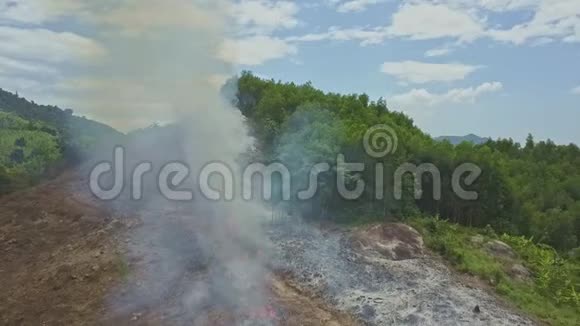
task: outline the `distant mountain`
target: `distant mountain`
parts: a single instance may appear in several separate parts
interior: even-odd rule
[[[481,137],[474,134],[468,134],[470,135],[462,136],[442,136],[434,138],[437,141],[442,141],[446,140],[450,142],[451,144],[456,145],[457,145],[463,142],[470,142],[474,144],[482,144],[491,139],[489,138]]]

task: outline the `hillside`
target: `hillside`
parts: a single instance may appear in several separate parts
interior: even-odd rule
[[[97,138],[109,134],[112,136],[120,136],[121,134],[113,128],[105,124],[74,115],[73,110],[69,109],[62,109],[58,107],[49,105],[41,105],[4,90],[0,88],[0,110],[12,113],[24,119],[34,121],[41,121],[61,131],[65,131],[64,133],[67,137],[71,137],[75,135]]]
[[[385,200],[376,200],[375,188],[369,186],[357,201],[341,199],[333,181],[336,176],[330,173],[324,175],[324,182],[331,187],[315,199],[316,210],[303,213],[318,218],[326,214],[337,220],[345,220],[352,223],[353,215],[362,220],[385,216],[395,218],[424,214],[441,217],[463,225],[478,227],[492,226],[496,231],[530,237],[564,251],[578,247],[580,238],[580,150],[576,144],[558,145],[549,140],[536,142],[531,135],[523,145],[506,138],[479,144],[469,142],[454,146],[447,142],[436,141],[420,130],[409,117],[402,113],[390,110],[384,100],[370,101],[366,94],[345,95],[321,92],[309,84],[299,85],[260,79],[247,72],[238,80],[239,90],[234,102],[249,120],[266,159],[281,161],[291,168],[296,178],[305,177],[305,167],[321,161],[334,160],[339,153],[345,154],[346,162],[385,163],[385,175],[393,175],[401,163],[412,163],[418,165],[425,163],[434,164],[440,175],[441,200],[434,199],[434,178],[426,175],[421,179],[423,192],[421,198],[415,200],[412,180],[404,184],[401,201],[394,198],[394,180],[385,182]],[[379,124],[389,125],[391,135],[385,135],[398,143],[397,147],[385,156],[376,159],[366,154],[361,145],[368,129]],[[456,168],[467,161],[481,168],[482,174],[469,188],[479,194],[477,200],[461,200],[453,190],[452,175]],[[372,185],[374,177],[374,169],[366,169],[361,175],[361,179]]]
[[[278,190],[259,210],[246,201],[216,204],[197,195],[193,203],[169,201],[159,193],[155,180],[145,179],[148,200],[129,200],[130,186],[113,202],[98,201],[89,191],[86,166],[68,167],[61,177],[0,199],[0,238],[8,257],[0,275],[9,296],[1,296],[3,323],[132,324],[155,325],[174,324],[231,325],[241,322],[289,325],[324,325],[443,324],[450,321],[486,325],[538,324],[573,325],[580,309],[578,239],[580,235],[580,150],[573,144],[563,146],[529,137],[523,146],[505,138],[480,144],[465,142],[457,145],[432,139],[405,114],[390,110],[383,99],[373,101],[366,95],[325,93],[308,84],[300,85],[261,79],[245,72],[237,82],[238,90],[230,100],[241,111],[257,146],[241,155],[244,162],[282,163],[289,169],[293,183],[290,200],[283,200]],[[170,161],[187,161],[189,151],[204,164],[216,144],[204,134],[191,138],[191,124],[149,127],[125,137],[107,127],[52,107],[40,106],[12,95],[12,109],[0,113],[0,160],[10,184],[68,161],[66,149],[91,152],[91,140],[106,134],[121,137],[131,163],[147,161],[158,167]],[[467,161],[480,167],[484,173],[468,187],[479,195],[474,201],[460,198],[452,186],[453,170]],[[441,198],[436,198],[435,173],[414,179],[411,172],[402,177],[399,199],[393,173],[400,165],[431,163],[441,172]],[[357,173],[346,171],[345,188],[354,189],[361,180],[368,184],[357,199],[343,197],[336,181],[343,168],[336,161],[341,153],[347,162],[362,162],[367,168]],[[392,146],[385,155],[375,155],[363,145],[367,131],[378,125],[387,126]],[[305,188],[310,168],[321,161],[330,164],[329,169],[317,176],[320,187],[313,197],[302,199],[296,195]],[[380,188],[374,174],[377,163],[384,167],[385,182]],[[417,197],[417,183],[424,187]],[[87,127],[87,134],[75,128]],[[35,182],[47,176],[41,172]]]
[[[0,89],[0,194],[16,190],[36,183],[45,177],[54,176],[64,168],[77,164],[93,152],[99,143],[107,143],[124,138],[123,134],[104,124],[81,117],[75,116],[71,110],[63,110],[54,106],[40,105]]]
[[[580,300],[577,290],[580,286],[579,246],[580,230],[580,150],[576,144],[557,145],[550,140],[536,142],[530,134],[524,146],[509,139],[491,140],[481,144],[463,142],[457,145],[432,139],[418,128],[408,116],[389,109],[384,100],[371,101],[365,94],[346,95],[321,92],[308,83],[302,85],[258,78],[245,72],[238,81],[239,89],[233,102],[247,117],[259,141],[264,161],[281,162],[291,170],[293,180],[300,186],[293,190],[292,201],[282,203],[292,211],[313,220],[355,225],[387,221],[410,221],[426,217],[428,227],[423,229],[429,247],[448,259],[451,264],[463,272],[480,277],[524,310],[553,324],[570,325],[578,314]],[[496,241],[512,243],[520,249],[525,260],[522,266],[532,269],[535,283],[523,284],[510,276],[512,272],[504,260],[490,257],[485,247],[474,245],[471,238],[474,234],[487,235]],[[346,162],[364,163],[367,168],[357,173],[345,173],[346,189],[354,189],[363,182],[372,187],[363,187],[359,197],[345,199],[336,183],[338,171],[343,170],[334,159],[343,154]],[[453,185],[454,172],[466,162],[482,171],[468,188],[478,195],[471,199],[460,198]],[[318,182],[324,186],[315,197],[305,200],[296,199],[298,190],[305,189],[309,168],[320,162],[330,162],[331,167],[328,172],[318,175]],[[398,168],[409,164],[435,167],[436,172],[404,175],[400,183],[395,182]],[[377,190],[374,167],[378,164],[383,166],[385,179],[382,189]],[[373,158],[361,144],[386,148],[385,155]],[[365,142],[365,135],[378,126],[383,132],[374,144]]]
[[[33,183],[46,174],[53,168],[62,157],[59,141],[60,141],[58,131],[41,122],[32,122],[21,118],[13,114],[0,111],[0,195],[16,189],[24,187]]]
[[[224,266],[215,265],[216,256],[206,257],[200,241],[211,232],[211,226],[193,214],[187,204],[177,205],[144,204],[140,209],[128,215],[104,205],[86,191],[86,173],[66,173],[53,181],[0,199],[0,241],[4,249],[4,260],[0,272],[0,323],[32,325],[174,325],[227,326],[231,325],[332,326],[380,325],[393,322],[410,325],[437,324],[451,320],[468,320],[478,325],[514,325],[533,325],[533,321],[514,308],[460,279],[419,245],[416,255],[394,259],[378,250],[392,239],[380,236],[366,241],[373,246],[365,249],[350,243],[367,234],[367,230],[327,229],[295,220],[288,223],[264,225],[272,246],[264,280],[260,279],[260,287],[249,287],[250,293],[264,293],[263,303],[256,305],[248,297],[236,298],[235,294],[243,290],[255,270],[243,270],[244,263],[256,255],[237,247],[229,262],[237,269],[231,274],[223,274]],[[477,304],[483,308],[479,315],[471,312]],[[239,243],[233,241],[215,245],[226,246]],[[385,225],[397,231],[400,227]]]

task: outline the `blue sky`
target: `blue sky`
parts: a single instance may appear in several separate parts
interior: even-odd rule
[[[218,84],[231,74],[241,70],[251,70],[261,76],[288,81],[311,82],[323,90],[344,93],[366,92],[372,98],[385,97],[390,108],[406,112],[426,131],[433,135],[459,135],[474,133],[482,136],[509,137],[522,141],[530,132],[540,139],[550,138],[559,143],[580,142],[580,0],[327,0],[305,1],[243,0],[214,2],[181,0],[106,1],[96,5],[90,1],[56,0],[0,0],[0,87],[18,92],[39,101],[74,107],[78,113],[108,122],[121,129],[130,129],[163,118],[161,99],[142,100],[149,114],[135,118],[134,112],[112,118],[115,111],[102,109],[102,103],[71,101],[78,88],[90,88],[105,84],[102,80],[72,78],[71,71],[84,70],[87,62],[106,61],[116,54],[111,45],[123,43],[109,35],[138,39],[141,44],[152,39],[142,36],[154,28],[180,27],[190,33],[180,33],[179,43],[190,44],[191,56],[199,56],[200,38],[209,30],[217,32],[216,21],[220,22],[219,34],[213,48],[207,50],[205,61],[214,71],[204,71],[213,84]],[[135,87],[137,79],[133,78],[131,91],[124,92],[116,101],[128,100],[130,94],[150,94],[145,86]],[[166,68],[168,59],[159,56],[146,64]],[[171,60],[194,65],[174,52]]]

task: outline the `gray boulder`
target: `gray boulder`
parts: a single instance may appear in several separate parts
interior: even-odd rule
[[[503,242],[498,240],[491,240],[485,244],[485,248],[488,253],[495,257],[500,258],[514,259],[517,258],[517,254],[515,252],[510,246]]]

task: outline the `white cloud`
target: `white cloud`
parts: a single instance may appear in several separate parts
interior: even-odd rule
[[[465,9],[466,8],[474,8],[483,9],[496,12],[502,12],[511,11],[534,7],[544,0],[409,0],[410,3],[425,3],[449,6],[449,7]]]
[[[554,40],[553,38],[545,37],[541,37],[536,39],[531,43],[530,42],[530,46],[535,47],[543,46],[554,42]]]
[[[162,1],[152,0],[141,0],[137,1],[123,1],[116,4],[115,6],[104,11],[95,11],[100,14],[94,14],[90,17],[96,23],[101,25],[113,27],[115,33],[121,32],[128,36],[139,36],[143,34],[157,29],[173,27],[195,29],[198,31],[203,28],[212,29],[223,23],[223,19],[219,13],[186,0],[166,0]]]
[[[576,42],[580,41],[580,1],[576,0],[544,0],[539,2],[534,15],[531,20],[504,30],[489,30],[489,36],[497,40],[511,42],[517,44],[522,44],[530,40],[549,37],[561,39],[567,42]]]
[[[475,13],[485,17],[486,11],[499,12],[511,12],[516,11],[533,13],[532,18],[524,22],[508,28],[487,27],[484,21],[480,20],[480,24],[484,31],[475,34],[474,37],[488,37],[494,40],[513,43],[518,45],[537,39],[555,38],[567,42],[580,42],[580,1],[576,0],[411,0],[414,6],[442,6],[454,11],[460,11],[471,15]],[[447,36],[460,38],[451,32]]]
[[[337,7],[337,11],[340,12],[344,13],[351,12],[360,12],[366,10],[369,6],[380,3],[386,1],[384,0],[350,0],[341,4]]]
[[[226,40],[221,46],[218,53],[218,57],[226,62],[235,64],[252,66],[261,64],[267,61],[280,58],[297,53],[297,47],[281,39],[267,36],[253,36],[248,38]]]
[[[473,41],[484,34],[484,25],[482,21],[466,10],[455,9],[442,5],[435,5],[424,3],[419,4],[406,4],[400,7],[398,11],[392,16],[392,24],[388,27],[387,31],[390,36],[403,37],[416,40],[436,39],[445,37],[458,39],[462,41]]]
[[[230,15],[236,20],[238,24],[252,32],[267,33],[280,29],[289,29],[298,26],[298,20],[296,16],[299,11],[299,7],[294,2],[286,1],[256,0],[244,0],[233,4],[230,9]]]
[[[425,83],[433,81],[441,81],[446,82],[464,79],[469,74],[480,68],[480,66],[475,66],[455,63],[443,64],[427,63],[415,61],[402,61],[398,62],[385,62],[381,67],[382,72],[392,76],[403,82],[418,83]]]
[[[15,76],[6,76],[0,73],[0,88],[14,92],[19,92],[26,91],[35,90],[42,87],[42,83],[32,78],[27,78]]]
[[[328,40],[351,41],[359,41],[361,45],[378,44],[389,38],[406,38],[414,40],[421,40],[445,38],[452,38],[464,41],[472,41],[484,35],[484,23],[467,10],[454,9],[448,6],[425,3],[410,3],[402,5],[393,15],[391,25],[375,27],[364,27],[342,28],[336,26],[329,28],[327,32],[306,34],[302,36],[288,38],[292,41],[310,42]]]
[[[512,11],[532,7],[536,5],[543,0],[477,0],[477,2],[482,8],[493,11],[499,12]]]
[[[13,58],[33,60],[44,62],[60,63],[65,62],[69,63],[81,60],[91,61],[102,58],[107,52],[100,44],[93,40],[70,32],[55,32],[47,29],[37,28],[29,29],[0,26],[0,55]]]
[[[11,75],[32,74],[53,75],[58,74],[58,69],[49,65],[44,64],[40,63],[13,59],[0,56],[0,75]]]
[[[408,0],[401,5],[392,16],[390,25],[343,28],[344,27],[330,27],[327,32],[306,34],[289,38],[294,41],[322,41],[327,40],[358,41],[363,45],[383,43],[387,38],[402,38],[412,40],[450,39],[464,43],[483,38],[488,38],[495,41],[508,42],[518,45],[525,44],[537,45],[548,40],[568,42],[580,42],[580,0]],[[491,13],[517,12],[524,14],[532,12],[532,16],[529,20],[514,26],[502,28],[495,26],[490,26],[486,18]],[[337,5],[339,1],[331,1],[332,5]],[[432,53],[441,53],[443,49]]]
[[[21,23],[33,25],[41,25],[45,23],[55,21],[62,17],[75,13],[84,8],[85,2],[76,0],[0,0],[0,23],[6,22],[9,23]]]
[[[288,40],[271,36],[275,31],[283,29],[292,29],[300,23],[296,17],[300,9],[296,3],[288,1],[260,0],[239,0],[228,7],[228,15],[234,19],[240,29],[237,37],[224,40],[218,50],[218,58],[228,63],[253,66],[261,64],[271,60],[280,58],[297,53],[297,47]]]
[[[41,26],[50,23],[59,21],[66,17],[75,19],[82,24],[97,24],[93,27],[101,29],[106,26],[111,27],[127,35],[141,34],[152,29],[170,27],[190,27],[195,28],[207,26],[213,27],[222,22],[215,10],[211,10],[209,6],[187,0],[167,0],[163,1],[151,0],[123,0],[104,4],[98,1],[86,0],[0,0],[0,24],[13,23]]]
[[[571,90],[571,93],[574,94],[580,95],[580,85],[576,87]]]
[[[453,103],[474,103],[476,99],[485,94],[497,92],[503,89],[502,83],[496,81],[494,82],[486,82],[476,87],[460,88],[455,88],[443,93],[432,93],[425,89],[413,89],[408,92],[392,96],[388,99],[389,103],[393,104],[395,109],[415,109]]]
[[[450,54],[454,50],[448,47],[440,47],[442,48],[437,48],[431,49],[425,52],[425,57],[431,57],[444,56]]]
[[[223,79],[213,73],[229,71],[230,67],[216,57],[216,49],[222,41],[232,19],[227,8],[222,5],[226,1],[156,0],[132,0],[110,1],[78,0],[0,0],[0,87],[16,91],[36,101],[74,108],[76,112],[101,120],[124,130],[147,125],[154,121],[173,118],[180,112],[215,107],[219,98],[212,96]],[[285,42],[278,40],[267,42],[258,37],[241,39],[228,55],[239,56],[245,62],[254,63],[258,60],[266,60],[283,52],[292,52],[293,46],[282,46]],[[262,20],[250,24],[270,25]],[[63,6],[68,2],[80,4],[77,6]],[[256,48],[249,50],[251,40]],[[76,33],[86,33],[86,37]]]
[[[334,26],[330,28],[327,32],[319,33],[313,33],[300,36],[290,37],[286,40],[293,42],[315,42],[327,40],[342,41],[359,41],[363,46],[382,43],[386,36],[385,29],[380,27],[371,29],[358,27],[345,29]]]

